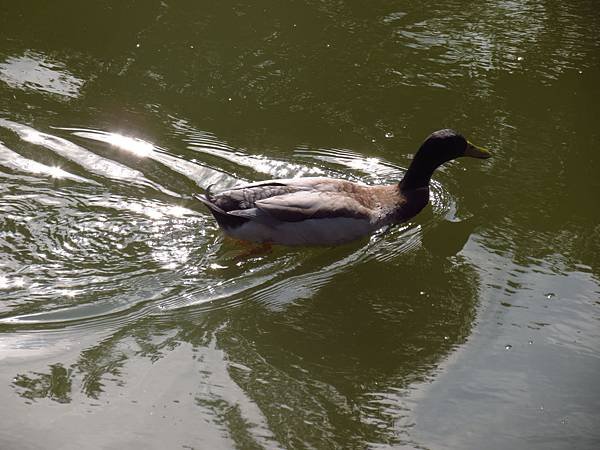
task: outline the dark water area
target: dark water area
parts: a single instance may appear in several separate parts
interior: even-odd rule
[[[405,1],[345,1],[172,2],[168,1],[3,2],[0,12],[0,448],[197,448],[254,448],[585,449],[600,448],[600,127],[600,17],[596,1],[444,1],[429,5]],[[420,143],[433,130],[451,127],[495,153],[489,161],[458,160],[444,166],[433,176],[431,205],[412,220],[342,247],[275,247],[272,252],[243,258],[241,245],[223,237],[209,213],[190,196],[214,184],[216,189],[262,179],[326,175],[377,184],[400,180]]]

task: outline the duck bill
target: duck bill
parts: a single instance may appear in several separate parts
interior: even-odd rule
[[[476,146],[470,142],[467,141],[467,146],[463,155],[476,158],[484,159],[488,158],[492,156],[491,152],[481,147]]]

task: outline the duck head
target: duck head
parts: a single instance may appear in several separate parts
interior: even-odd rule
[[[483,159],[493,156],[488,150],[476,146],[468,141],[460,134],[450,129],[443,129],[432,133],[423,143],[415,155],[400,185],[403,190],[415,189],[428,186],[431,177],[436,168],[448,161],[464,156],[466,156]]]

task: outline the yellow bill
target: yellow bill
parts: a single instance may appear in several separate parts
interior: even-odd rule
[[[477,146],[468,141],[467,142],[467,146],[463,155],[476,158],[485,159],[491,157],[492,153],[488,150]]]

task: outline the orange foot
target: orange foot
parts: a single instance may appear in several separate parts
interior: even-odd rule
[[[239,243],[246,248],[245,250],[234,258],[234,260],[238,261],[247,259],[254,256],[258,256],[268,254],[272,251],[272,246],[271,242],[257,243],[247,241],[237,240],[235,241]]]

